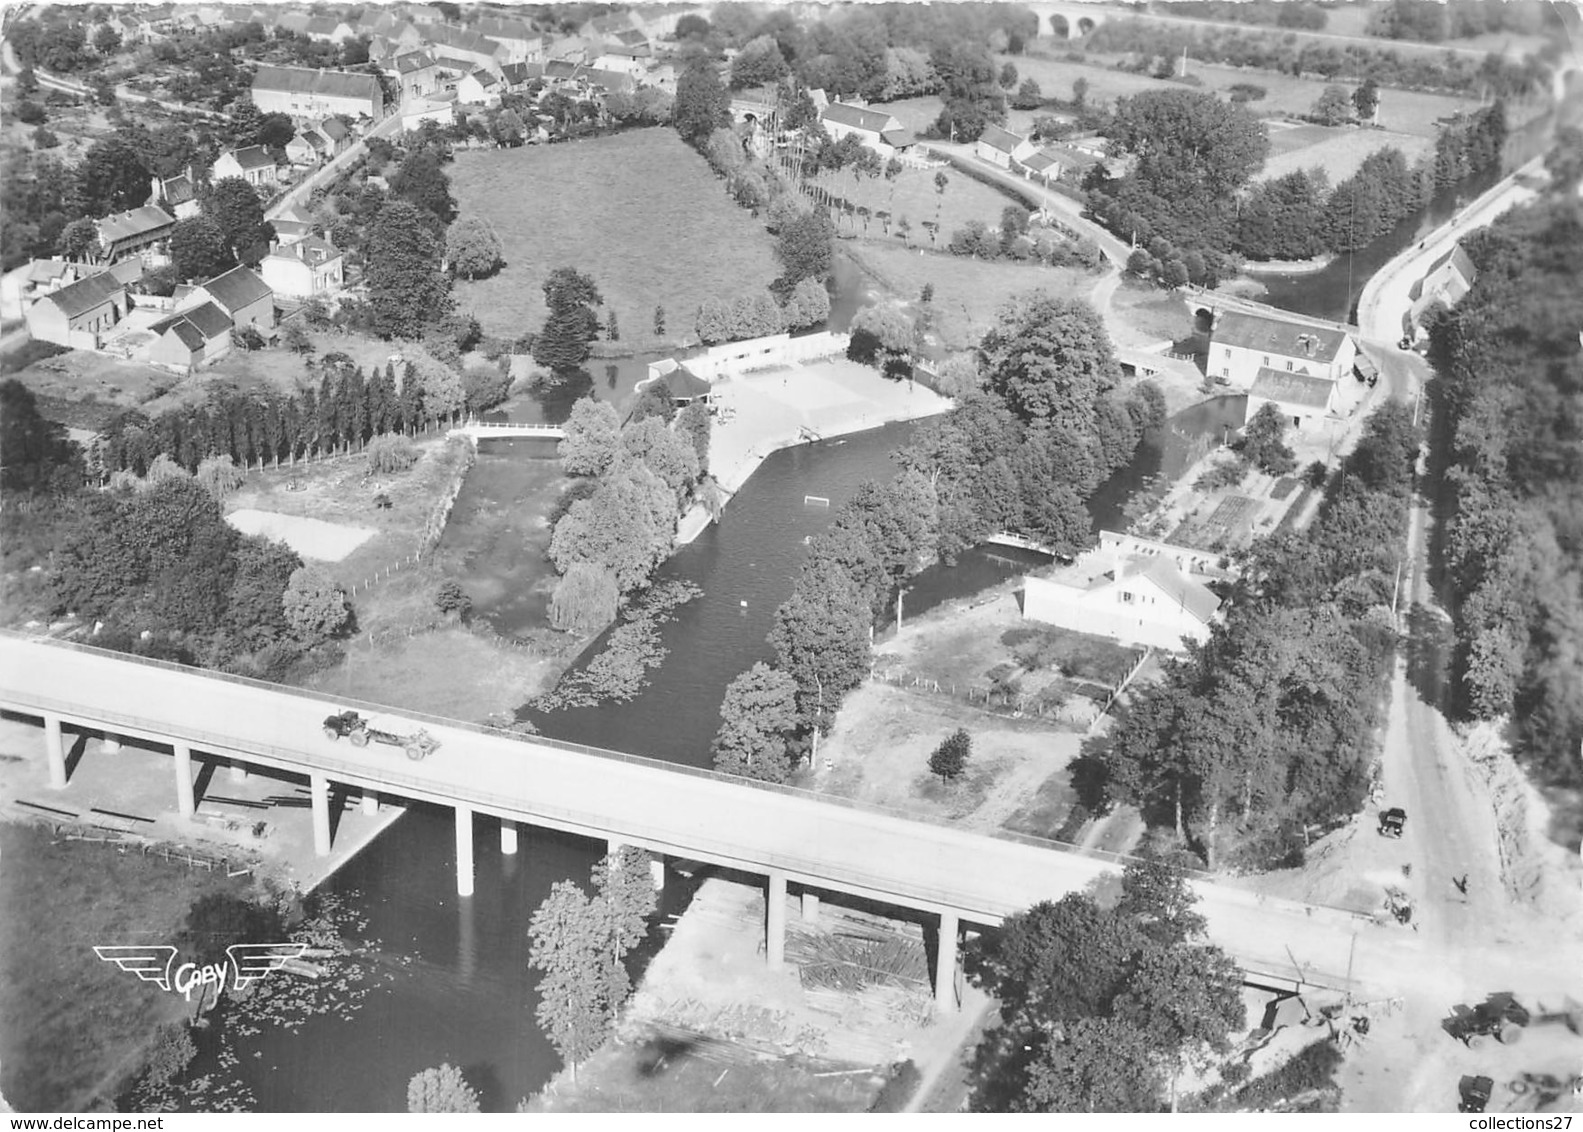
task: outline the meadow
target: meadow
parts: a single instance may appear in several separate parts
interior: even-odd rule
[[[704,161],[667,128],[655,128],[565,144],[459,153],[450,173],[461,216],[478,216],[493,225],[505,248],[506,266],[491,279],[456,284],[458,309],[472,311],[487,333],[515,338],[541,327],[546,315],[541,287],[552,270],[567,265],[593,277],[605,300],[600,319],[615,310],[621,336],[617,346],[637,350],[674,344],[691,335],[697,309],[705,299],[762,290],[780,273],[771,238],[760,222],[733,203]],[[654,334],[655,307],[665,307],[667,334],[661,339]]]

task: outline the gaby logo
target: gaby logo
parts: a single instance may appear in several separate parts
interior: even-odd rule
[[[273,943],[269,944],[237,944],[226,948],[230,962],[201,965],[190,963],[174,964],[179,951],[172,945],[97,945],[93,948],[99,958],[137,976],[140,980],[153,983],[162,990],[178,993],[190,1002],[194,991],[206,992],[213,986],[216,999],[222,993],[229,978],[234,989],[241,990],[302,955],[309,945],[303,943]]]

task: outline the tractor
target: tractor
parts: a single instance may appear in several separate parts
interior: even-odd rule
[[[1532,1020],[1532,1013],[1519,1003],[1510,992],[1497,992],[1488,996],[1486,1001],[1470,1008],[1459,1006],[1446,1028],[1452,1036],[1462,1041],[1471,1049],[1478,1049],[1486,1045],[1491,1037],[1502,1044],[1511,1045],[1521,1040],[1523,1030]]]
[[[327,716],[323,725],[325,736],[333,741],[342,737],[347,737],[354,747],[363,748],[371,741],[404,748],[408,758],[416,761],[424,759],[438,747],[439,743],[422,729],[410,736],[403,736],[370,727],[369,720],[355,711],[347,710]]]
[[[1402,838],[1406,817],[1405,811],[1398,807],[1393,807],[1382,812],[1379,818],[1378,831],[1381,836],[1398,838]]]

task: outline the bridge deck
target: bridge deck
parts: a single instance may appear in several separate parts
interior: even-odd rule
[[[91,649],[0,634],[0,707],[163,742],[179,740],[207,752],[446,805],[464,804],[480,812],[760,873],[781,869],[795,882],[990,924],[1033,903],[1078,891],[1117,865],[1032,839],[981,835],[796,790],[760,786],[717,774],[549,740],[527,738],[370,705],[349,704],[261,683]],[[1412,941],[1345,911],[1271,899],[1212,882],[1196,882],[1213,938],[1252,969],[1300,975],[1313,985],[1343,986],[1350,968],[1358,987],[1383,986],[1393,964],[1411,963]],[[415,763],[390,747],[352,748],[324,737],[324,716],[349,705],[368,712],[380,728],[406,734],[425,726],[441,745],[428,759]]]

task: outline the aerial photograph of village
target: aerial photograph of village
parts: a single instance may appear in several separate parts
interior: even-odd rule
[[[1583,1092],[1583,7],[1549,0],[1140,0],[1136,2],[284,3],[8,3],[0,33],[0,1107],[16,1127],[62,1127],[58,1115],[254,1113],[1447,1113],[1473,1127],[1566,1128]]]

